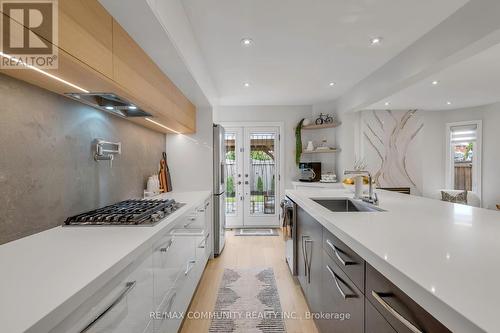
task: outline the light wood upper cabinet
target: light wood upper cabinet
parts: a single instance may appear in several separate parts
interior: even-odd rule
[[[35,33],[86,64],[111,79],[113,75],[112,55],[113,27],[113,18],[97,0],[60,0],[58,3],[58,41],[54,40],[52,35],[45,31],[37,31]]]
[[[96,0],[59,0],[59,39],[56,43],[58,47],[58,69],[43,69],[44,72],[76,85],[90,92],[101,92],[114,93],[128,100],[153,116],[153,120],[163,126],[148,121],[144,118],[136,117],[126,119],[160,132],[169,133],[169,129],[184,133],[192,133],[196,131],[196,108],[169,79],[139,46]],[[1,72],[60,94],[73,93],[81,91],[52,77],[30,69],[10,69],[2,68]],[[13,20],[5,14],[0,13],[7,20],[21,27],[21,23]],[[39,35],[50,42],[54,42],[50,36]]]
[[[173,128],[184,132],[193,132],[195,129],[195,107],[182,93],[163,73],[158,67],[140,47],[115,20],[113,26],[113,79],[120,85],[134,92],[138,98],[149,104],[156,113],[167,119],[176,119],[183,128]]]
[[[98,1],[92,0],[59,0],[59,47],[101,73],[110,78],[113,76],[112,51],[113,18],[102,6]]]

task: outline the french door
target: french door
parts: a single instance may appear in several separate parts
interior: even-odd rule
[[[279,226],[279,183],[280,179],[279,172],[280,153],[279,148],[279,127],[226,127],[226,135],[225,139],[226,149],[226,227],[264,227]]]

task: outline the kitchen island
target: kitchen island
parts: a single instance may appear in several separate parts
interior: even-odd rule
[[[496,286],[500,278],[499,258],[500,248],[500,217],[499,212],[385,191],[377,191],[380,201],[379,208],[385,211],[359,212],[333,212],[312,200],[320,198],[352,198],[352,193],[344,190],[287,190],[286,195],[299,206],[298,220],[303,216],[308,216],[323,227],[324,233],[337,239],[353,251],[351,257],[359,255],[366,264],[366,279],[354,280],[353,287],[367,288],[364,292],[367,298],[371,296],[368,277],[369,269],[377,271],[449,330],[456,332],[494,332],[499,330],[500,292]],[[331,246],[336,255],[338,249],[342,257],[341,262],[349,258],[348,252],[343,252],[337,247]],[[299,258],[301,254],[300,244],[296,246]],[[340,285],[346,294],[349,288],[345,285]],[[341,275],[332,272],[335,281]],[[374,332],[367,326],[366,332]],[[313,278],[314,269],[309,278]]]
[[[126,284],[122,281],[131,281],[128,276],[131,270],[133,274],[137,269],[135,262],[139,261],[143,268],[133,278],[133,290],[129,295],[139,297],[141,302],[149,305],[143,309],[146,315],[156,308],[153,298],[161,298],[156,291],[163,288],[166,294],[173,289],[172,285],[155,285],[155,295],[153,295],[152,276],[157,280],[163,275],[154,275],[153,269],[156,253],[173,253],[176,244],[183,245],[188,244],[187,238],[173,243],[170,233],[175,224],[183,226],[191,223],[196,214],[201,218],[202,210],[206,211],[208,220],[200,219],[200,228],[207,228],[204,232],[210,236],[211,210],[207,205],[211,199],[211,192],[207,191],[177,193],[173,192],[155,197],[160,199],[173,198],[185,205],[153,226],[80,226],[58,227],[11,242],[0,246],[0,331],[12,333],[31,332],[39,333],[52,331],[63,332],[80,332],[110,304],[109,300],[104,300],[108,291],[112,297],[115,288],[123,288]],[[169,300],[171,308],[178,301],[180,308],[186,309],[207,261],[211,247],[207,243],[202,249],[194,248],[199,244],[194,244],[189,258],[187,270],[185,262],[179,262],[180,276],[192,279],[184,284],[189,289],[177,290],[176,297]],[[147,332],[152,332],[153,324],[149,325],[148,318],[135,318],[149,327]],[[133,333],[135,323],[128,322],[127,326]],[[177,254],[166,265],[179,259],[182,255]],[[117,324],[107,324],[117,326],[120,333],[130,331],[121,329]],[[208,236],[199,235],[206,244]],[[155,246],[169,241],[169,246]],[[114,281],[118,276],[127,280]],[[168,269],[156,269],[162,274]],[[177,321],[174,326],[178,327],[181,321]],[[134,305],[130,299],[127,306]],[[194,265],[188,266],[192,259]],[[189,219],[189,223],[185,223],[184,219]],[[198,249],[202,252],[194,254]]]

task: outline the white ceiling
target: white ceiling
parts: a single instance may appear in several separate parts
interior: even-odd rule
[[[367,109],[408,109],[431,110],[444,110],[462,108],[490,104],[500,101],[500,43],[463,61],[449,67],[407,88],[368,107]],[[438,81],[437,85],[432,84],[434,80]],[[448,106],[447,102],[453,103]],[[387,101],[390,105],[386,106]]]
[[[183,4],[211,76],[219,93],[220,105],[304,105],[335,99],[422,36],[467,2],[466,0],[326,0],[183,0]],[[241,48],[240,41],[244,36],[254,39],[254,45],[249,48]],[[383,35],[383,43],[376,47],[370,46],[370,38]],[[333,88],[328,85],[332,80],[337,84]],[[249,82],[251,87],[244,87],[243,82]]]

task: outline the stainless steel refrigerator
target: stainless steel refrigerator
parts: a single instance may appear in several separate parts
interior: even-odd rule
[[[226,187],[225,183],[226,175],[226,164],[225,129],[220,125],[214,124],[213,128],[214,160],[213,158],[214,166],[213,168],[214,172],[213,198],[214,216],[214,224],[213,228],[214,240],[214,256],[220,255],[224,247],[225,241],[225,228],[226,224],[225,205]]]

